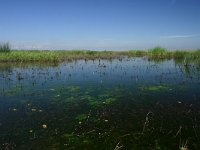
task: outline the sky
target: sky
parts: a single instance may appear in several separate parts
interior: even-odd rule
[[[13,49],[64,49],[68,50],[75,49],[106,50],[119,50],[142,49],[148,49],[157,46],[161,46],[170,49],[200,49],[200,0],[0,0],[0,42],[9,42]]]

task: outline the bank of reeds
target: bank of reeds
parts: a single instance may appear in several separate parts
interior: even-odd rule
[[[150,58],[154,58],[163,59],[167,58],[182,59],[194,59],[200,62],[200,50],[193,50],[184,51],[180,50],[174,51],[167,51],[166,49],[159,47],[145,51],[139,50],[119,51],[100,51],[80,50],[56,50],[52,51],[48,50],[10,50],[10,49],[9,45],[1,45],[0,48],[1,53],[0,54],[0,62],[61,62],[67,60],[88,59],[105,59],[120,58],[125,56],[130,57],[135,57],[135,56],[139,57],[146,56]]]
[[[123,52],[119,52],[101,51],[91,51],[83,50],[65,51],[61,50],[53,51],[45,50],[41,51],[33,50],[13,50],[9,53],[1,53],[0,56],[0,62],[42,62],[49,62],[47,61],[60,62],[66,60],[88,59],[108,59],[120,57],[125,55],[125,53]]]

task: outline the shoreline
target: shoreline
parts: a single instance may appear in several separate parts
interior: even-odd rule
[[[146,56],[150,58],[165,59],[173,58],[178,59],[194,59],[200,61],[200,50],[186,50],[182,51],[182,50],[171,51],[165,50],[153,49],[148,51],[142,50],[138,50],[118,51],[101,51],[81,50],[12,50],[8,52],[0,52],[0,62],[59,62],[76,60],[83,59],[89,60],[100,59],[106,59],[121,58],[125,56],[128,57],[141,57]]]

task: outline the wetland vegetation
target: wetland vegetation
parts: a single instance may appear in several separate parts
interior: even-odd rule
[[[0,61],[0,150],[22,150],[33,149],[42,150],[46,149],[50,150],[61,149],[94,149],[121,150],[125,149],[142,150],[170,150],[200,150],[200,113],[199,109],[200,105],[200,51],[167,51],[166,49],[158,47],[147,51],[124,51],[120,52],[100,51],[28,51],[10,50],[10,48],[6,51],[1,46]]]
[[[82,59],[92,60],[97,59],[106,59],[121,58],[125,56],[127,57],[146,56],[150,58],[167,59],[173,58],[177,59],[181,59],[194,60],[199,61],[200,55],[200,50],[186,50],[188,51],[179,50],[169,51],[164,48],[160,47],[156,47],[152,49],[146,50],[139,50],[117,51],[102,51],[80,50],[11,50],[9,43],[2,43],[4,44],[0,44],[0,62],[59,62],[75,60]]]

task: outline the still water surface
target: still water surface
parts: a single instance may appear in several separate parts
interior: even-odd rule
[[[56,64],[30,64],[26,65],[22,64],[0,64],[0,150],[8,149],[25,150],[49,150],[88,149],[117,150],[121,149],[146,150],[150,149],[175,150],[179,149],[183,146],[196,150],[200,149],[200,74],[199,67],[194,64],[188,66],[174,60],[151,61],[146,58],[139,58],[128,58],[108,60],[81,60]]]

